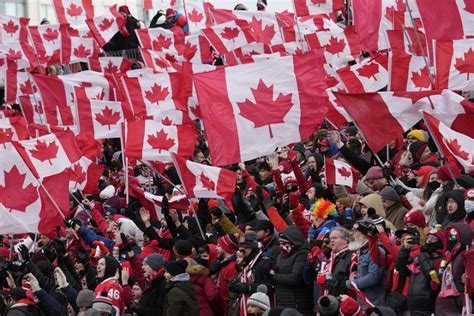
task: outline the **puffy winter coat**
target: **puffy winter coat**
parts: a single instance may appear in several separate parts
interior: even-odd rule
[[[200,316],[209,316],[220,315],[221,311],[218,309],[222,305],[220,301],[220,294],[218,289],[214,282],[209,275],[209,270],[203,265],[196,264],[188,266],[187,271],[190,274],[191,282],[194,286],[197,301],[199,305],[200,311]]]
[[[196,298],[196,294],[194,290],[194,286],[188,281],[178,281],[176,282],[171,282],[166,286],[167,293],[165,298],[164,309],[164,315],[169,316],[200,316],[200,308]]]

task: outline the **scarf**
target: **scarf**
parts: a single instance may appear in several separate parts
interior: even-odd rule
[[[255,257],[251,260],[241,272],[239,275],[240,282],[245,283],[243,284],[252,283],[255,281],[253,274],[254,270],[253,268],[256,263],[263,253],[262,251],[259,251]],[[243,316],[247,316],[247,301],[250,295],[243,293],[240,299],[240,315]]]

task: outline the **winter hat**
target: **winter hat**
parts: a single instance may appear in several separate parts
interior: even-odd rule
[[[399,194],[395,191],[395,189],[389,186],[385,186],[379,193],[382,199],[386,200],[397,201],[401,201],[400,198]]]
[[[174,248],[174,251],[178,258],[179,257],[187,257],[192,255],[193,246],[192,245],[188,240],[180,240],[176,241],[173,248]]]
[[[159,243],[157,240],[152,240],[149,244],[145,244],[141,253],[140,254],[140,259],[142,259],[142,260],[151,254],[155,254],[160,252],[160,248],[158,247]]]
[[[339,307],[339,302],[336,297],[335,297],[331,295],[327,295],[319,298],[318,303],[318,305],[321,316],[327,316],[338,315]]]
[[[246,6],[243,4],[237,4],[234,8],[233,10],[244,10],[244,11],[248,10]]]
[[[353,315],[359,313],[361,310],[360,306],[357,302],[356,300],[349,296],[345,300],[341,302],[340,307],[340,313],[345,316]]]
[[[109,278],[115,276],[117,270],[121,271],[121,267],[118,261],[113,257],[109,255],[103,257],[106,262],[106,265],[103,280],[104,278],[104,280]]]
[[[246,248],[250,248],[254,249],[258,248],[258,243],[256,237],[256,233],[252,231],[248,231],[250,232],[245,233],[244,241],[241,243],[239,243],[239,246]]]
[[[438,177],[441,181],[446,182],[444,181],[454,180],[458,178],[461,176],[461,171],[456,163],[452,162],[448,162],[450,163],[443,165],[439,167],[438,172]],[[453,176],[451,174],[452,172]],[[453,178],[454,175],[454,179]]]
[[[109,185],[99,193],[99,197],[104,200],[110,199],[115,193],[115,187],[113,185]]]
[[[77,307],[90,308],[92,305],[95,297],[93,291],[92,291],[88,289],[82,289],[77,295],[76,299],[76,303]]]
[[[220,237],[217,242],[218,246],[219,246],[226,252],[230,254],[231,254],[235,253],[238,249],[238,246],[236,241],[235,240],[235,236],[233,240],[231,236],[230,238],[230,235],[225,235],[221,237]]]
[[[418,141],[415,142],[409,145],[409,149],[411,153],[414,160],[419,161],[420,158],[425,149],[428,147],[428,144],[424,142]]]
[[[357,127],[353,126],[349,126],[348,128],[347,126],[346,133],[350,136],[355,136],[358,132],[358,131]]]
[[[423,176],[423,180],[420,184],[420,188],[421,188],[425,187],[429,180],[429,176],[432,171],[436,169],[435,167],[426,165],[427,166],[422,166],[421,168],[417,170],[413,170],[413,173],[417,176]]]
[[[474,203],[471,202],[474,200],[474,188],[470,188],[472,189],[467,190],[465,194],[466,201],[465,202],[464,207],[467,214],[473,213],[474,211]]]
[[[321,219],[327,219],[330,217],[335,218],[333,217],[338,217],[338,214],[335,206],[332,202],[328,201],[323,198],[319,198],[311,207],[311,211],[313,212],[314,217]]]
[[[165,269],[170,275],[174,276],[185,273],[188,265],[187,261],[180,259],[178,259],[178,260],[170,262],[165,265]]]
[[[118,10],[119,12],[123,12],[127,14],[130,14],[130,11],[128,7],[129,6],[123,5],[119,7]]]
[[[425,228],[426,226],[426,220],[422,210],[412,210],[405,214],[404,219],[404,224],[407,225],[414,225],[420,228]]]
[[[299,142],[297,143],[295,143],[293,147],[293,150],[298,152],[302,154],[303,158],[305,155],[305,145],[304,147],[303,143]]]
[[[26,299],[27,298],[25,290],[21,287],[15,287],[10,291],[10,295],[14,301],[18,301],[22,299]]]
[[[255,231],[262,230],[269,230],[272,234],[274,230],[274,227],[272,223],[268,220],[257,220],[254,227]]]
[[[415,138],[419,141],[422,142],[426,142],[425,137],[422,131],[417,129],[410,131],[407,135],[407,137],[411,137]]]
[[[103,296],[97,296],[94,300],[91,308],[102,313],[111,313],[113,312],[113,308],[112,301],[109,297]]]
[[[149,266],[155,271],[159,270],[160,268],[164,266],[165,262],[165,259],[163,255],[161,254],[155,253],[147,256],[143,261],[145,263]]]
[[[318,145],[326,147],[330,147],[330,143],[328,139],[326,138],[320,138],[318,141]]]
[[[403,229],[397,230],[395,233],[396,237],[400,239],[401,239],[402,235],[405,234],[410,234],[410,235],[419,237],[420,235],[419,231],[416,228],[412,227],[406,227]]]
[[[254,306],[259,308],[263,310],[263,311],[267,311],[271,309],[269,297],[265,293],[261,292],[256,292],[249,297],[247,301],[247,305],[250,306]]]
[[[174,9],[170,8],[169,7],[166,11],[166,15],[167,19],[169,17],[175,16],[176,15],[176,11]]]
[[[384,177],[383,172],[381,167],[377,166],[372,166],[374,167],[369,168],[366,174],[365,179],[367,180],[383,178]]]

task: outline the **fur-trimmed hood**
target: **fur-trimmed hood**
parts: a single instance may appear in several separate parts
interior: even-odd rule
[[[186,272],[190,274],[192,276],[198,276],[209,275],[209,269],[206,267],[202,265],[198,264],[193,264],[195,265],[189,265],[186,270]]]

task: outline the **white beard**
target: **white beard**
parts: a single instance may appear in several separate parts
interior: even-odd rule
[[[367,242],[367,240],[363,238],[361,238],[357,240],[353,240],[349,242],[348,249],[352,251],[355,251],[361,249]]]

